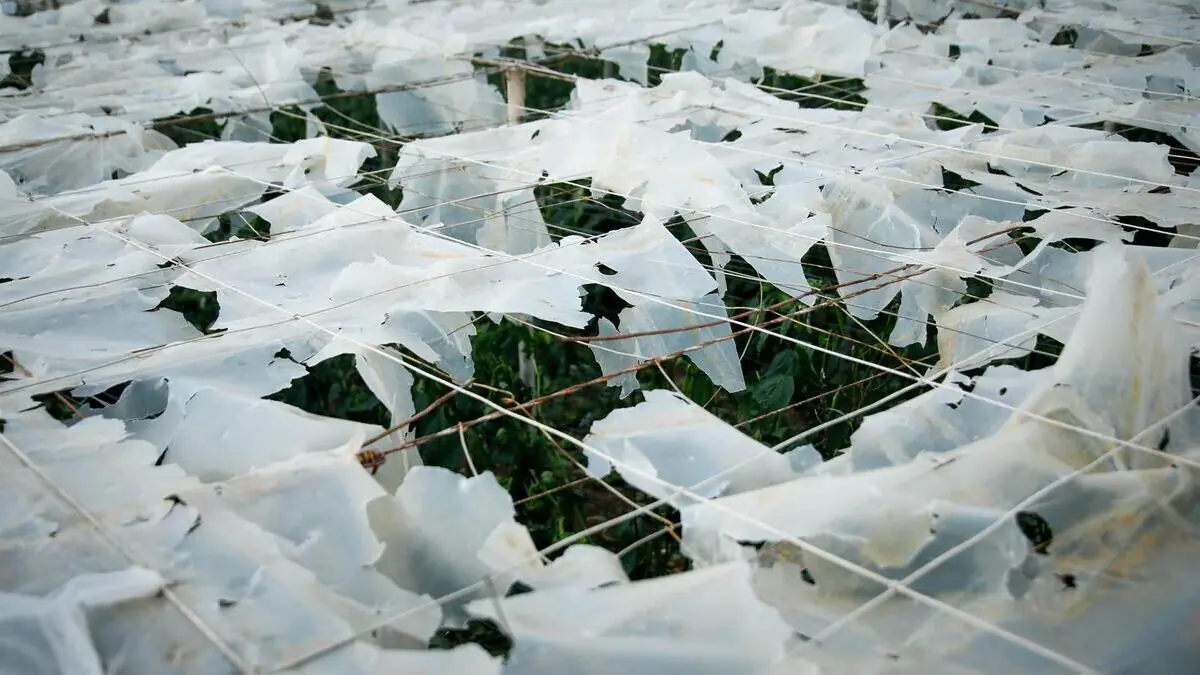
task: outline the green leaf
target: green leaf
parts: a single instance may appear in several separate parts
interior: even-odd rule
[[[794,379],[789,375],[769,375],[758,382],[753,391],[753,397],[756,403],[765,411],[772,411],[783,407],[790,403],[794,392]]]
[[[783,376],[792,377],[798,375],[800,371],[801,363],[798,355],[796,351],[791,349],[786,350],[779,352],[775,355],[766,372],[766,377],[777,376]]]
[[[775,167],[765,174],[757,169],[754,170],[761,184],[765,186],[774,186],[774,180],[776,175],[784,169],[784,164],[780,164]]]

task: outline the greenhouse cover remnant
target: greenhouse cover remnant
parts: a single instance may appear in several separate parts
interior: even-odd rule
[[[476,675],[1191,673],[1200,659],[1200,489],[1200,366],[1200,170],[1200,14],[1189,0],[183,0],[7,2],[0,24],[0,348],[0,673],[27,675],[413,674]],[[568,457],[593,501],[587,522],[549,542],[513,487],[512,466],[477,464],[465,436],[474,425],[501,420]],[[821,403],[825,417],[803,416],[795,381],[841,376],[803,365],[818,357],[900,383],[868,403]],[[645,578],[618,548],[603,532],[642,516],[659,520],[677,543],[678,565]],[[301,406],[283,395],[329,363],[342,362],[376,417]],[[831,311],[888,364],[793,329],[817,311]],[[605,227],[565,227],[553,211],[586,204],[608,213]],[[756,413],[715,400],[753,401],[784,421],[776,436],[755,435]],[[581,345],[567,365],[539,361],[535,340]],[[570,424],[548,422],[536,406],[574,396]],[[426,449],[433,440],[461,443],[464,455],[442,462]],[[746,356],[765,339],[784,345],[768,366]],[[441,403],[466,400],[478,418],[444,417]],[[821,435],[849,419],[856,425],[839,448]],[[496,433],[484,442],[520,454],[526,441]],[[506,645],[458,638],[490,624]],[[519,345],[488,338],[506,325],[523,331]],[[701,385],[676,387],[669,361]]]

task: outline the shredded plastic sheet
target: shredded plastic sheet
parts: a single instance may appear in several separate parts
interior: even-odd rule
[[[38,45],[45,59],[0,98],[0,350],[15,362],[0,387],[0,672],[156,675],[244,672],[513,674],[536,673],[1187,673],[1200,658],[1195,635],[1200,418],[1188,382],[1188,358],[1200,344],[1200,267],[1195,263],[1200,184],[1164,143],[1126,140],[1113,124],[1160,132],[1181,148],[1200,152],[1196,8],[1186,1],[890,0],[891,26],[867,21],[851,2],[683,0],[322,3],[334,22],[298,21],[314,4],[260,0],[59,1],[57,9],[10,2],[0,20],[0,43],[11,52]],[[540,554],[496,478],[426,467],[411,449],[369,476],[353,454],[384,428],[310,414],[268,399],[319,362],[347,353],[395,425],[414,415],[412,370],[377,345],[399,344],[461,383],[472,376],[473,317],[521,316],[578,328],[588,324],[580,289],[599,283],[631,305],[614,322],[600,318],[593,355],[605,375],[679,351],[728,392],[747,387],[724,297],[734,255],[767,283],[811,305],[818,297],[801,262],[816,243],[824,243],[841,286],[830,292],[859,321],[898,312],[890,345],[937,344],[929,391],[865,417],[843,454],[825,463],[801,438],[777,453],[672,392],[656,391],[596,422],[582,441],[592,476],[611,474],[680,510],[691,571],[632,583],[614,552],[577,543],[552,559]],[[506,126],[505,100],[480,68],[519,36],[530,60],[555,56],[547,42],[596,50],[622,79],[577,80],[568,108],[536,122]],[[371,142],[333,139],[315,114],[323,71],[342,91],[372,93],[381,123],[406,138],[388,178],[405,196],[396,210],[362,190],[362,163],[379,152]],[[535,201],[535,185],[586,179],[643,216],[637,224],[596,237],[552,237]],[[768,70],[821,79],[862,78],[864,104],[850,111],[797,106],[753,85]],[[430,651],[431,635],[473,617],[492,618],[515,642],[505,661],[474,645]],[[221,312],[207,334],[159,304],[176,288],[216,292]],[[58,423],[31,397],[63,390],[87,397],[126,384],[115,404],[84,407],[72,424]],[[153,122],[210,109],[222,139],[177,147]],[[209,243],[219,217],[269,222],[269,237]],[[1055,366],[1027,372],[1011,365],[1046,337],[1067,345]],[[270,137],[272,111],[291,106],[310,138],[286,145]],[[677,215],[693,230],[714,266],[706,269],[666,227]],[[650,43],[683,50],[681,73],[650,73]],[[1054,532],[1049,546],[1032,546],[1021,524],[1034,513]],[[1170,248],[1139,244],[1129,221],[1172,239]],[[609,381],[629,397],[640,385],[631,371]],[[370,447],[388,447],[412,438],[402,427]],[[1039,242],[1023,249],[1008,234],[1019,229]]]

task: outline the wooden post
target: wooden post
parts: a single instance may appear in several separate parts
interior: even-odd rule
[[[506,93],[507,105],[507,124],[512,125],[519,125],[524,114],[525,108],[526,73],[521,67],[510,67],[505,70]]]

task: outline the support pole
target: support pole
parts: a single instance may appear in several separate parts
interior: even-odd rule
[[[525,111],[526,73],[521,67],[507,67],[505,71],[506,94],[507,104],[507,124],[512,125],[520,125]]]

